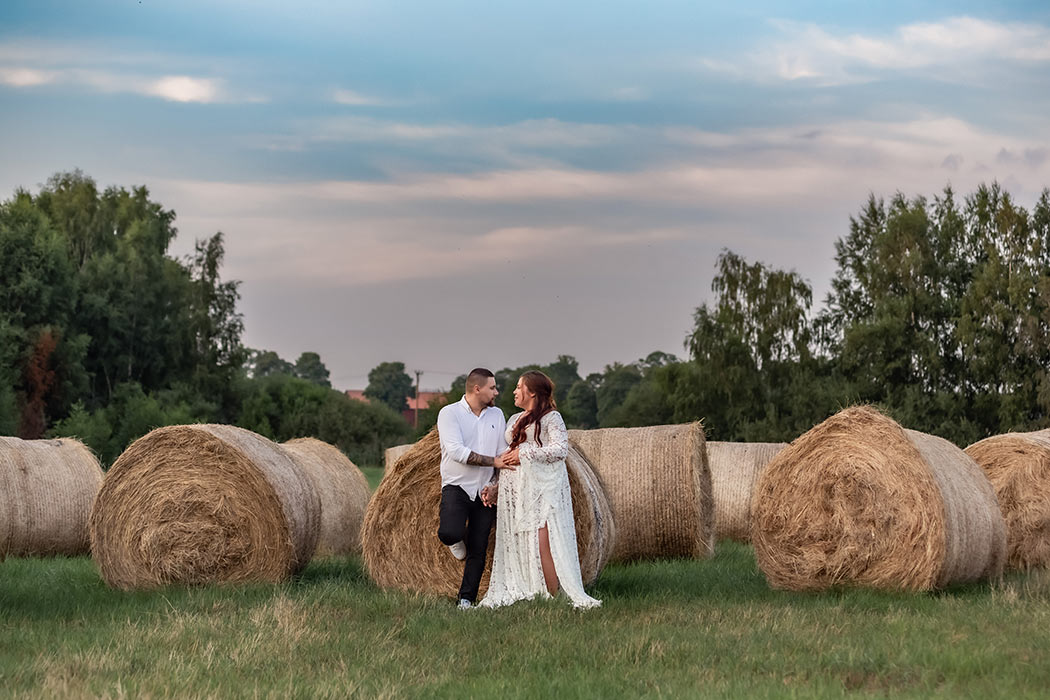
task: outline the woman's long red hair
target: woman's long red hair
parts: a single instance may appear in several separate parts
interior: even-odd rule
[[[557,409],[554,397],[554,384],[548,376],[538,370],[530,370],[521,375],[522,382],[527,389],[535,394],[535,398],[532,409],[526,412],[517,422],[513,430],[510,448],[515,448],[526,440],[526,430],[532,423],[536,425],[535,434],[537,442],[542,445],[540,438],[540,421],[543,416]]]

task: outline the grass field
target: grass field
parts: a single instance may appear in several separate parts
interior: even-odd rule
[[[575,612],[563,601],[527,602],[499,611],[456,611],[449,601],[377,591],[354,558],[314,561],[300,577],[283,585],[167,589],[150,593],[118,593],[103,586],[89,558],[39,560],[9,559],[0,566],[0,690],[4,695],[146,697],[341,697],[356,694],[367,697],[549,697],[663,696],[832,697],[854,692],[877,695],[1003,697],[1044,696],[1050,687],[1050,598],[1041,578],[1018,578],[993,586],[973,586],[935,595],[885,594],[858,590],[807,596],[769,591],[746,546],[728,544],[707,562],[680,561],[609,566],[593,590],[605,603],[599,611]]]
[[[602,609],[577,613],[562,600],[525,602],[500,611],[456,611],[450,601],[381,591],[370,582],[356,558],[314,561],[300,577],[281,585],[165,589],[149,593],[121,593],[105,588],[89,558],[38,560],[10,559],[0,564],[0,693],[7,696],[204,697],[549,697],[722,696],[745,697],[834,697],[851,694],[927,697],[1043,697],[1050,688],[1050,578],[1040,574],[929,595],[844,591],[808,596],[771,591],[756,568],[750,547],[723,543],[712,560],[643,563],[608,567],[592,591],[605,602]],[[382,469],[364,469],[372,484],[377,484]]]

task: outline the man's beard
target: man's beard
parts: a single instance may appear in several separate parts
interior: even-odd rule
[[[485,406],[487,408],[492,408],[496,407],[496,399],[495,397],[489,401]]]

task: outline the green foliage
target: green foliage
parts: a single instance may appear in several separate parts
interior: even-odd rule
[[[4,436],[16,434],[18,422],[18,413],[14,388],[15,383],[11,368],[0,364],[0,435]]]
[[[321,360],[319,354],[315,352],[303,352],[297,360],[293,369],[294,376],[312,382],[321,386],[330,388],[329,371]]]
[[[623,413],[623,405],[631,389],[642,381],[642,372],[637,366],[616,363],[606,367],[600,384],[595,391],[597,410],[597,418],[601,427],[609,427],[633,421]]]
[[[197,414],[184,402],[171,402],[172,396],[147,395],[138,383],[130,382],[116,386],[111,401],[105,406],[90,412],[79,402],[73,406],[69,416],[56,423],[50,431],[52,436],[77,437],[90,447],[98,456],[103,465],[108,466],[135,440],[158,427],[208,421],[210,416]]]
[[[826,330],[827,346],[858,400],[880,404],[912,428],[936,433],[962,444],[997,433],[1047,427],[1050,391],[1047,375],[1050,359],[1050,257],[1047,222],[1050,217],[1050,198],[1045,190],[1030,215],[996,185],[979,187],[960,209],[950,188],[932,202],[896,195],[888,206],[872,197],[837,247],[838,269],[821,323]]]
[[[282,374],[275,375],[245,381],[241,389],[243,393],[242,410],[235,423],[279,442],[299,437],[314,437],[339,447],[353,460],[362,464],[382,464],[384,448],[406,442],[412,432],[401,415],[380,403],[367,403],[353,400],[342,393],[306,380]]]
[[[598,427],[596,394],[594,388],[587,382],[581,379],[573,383],[566,398],[565,407],[568,413],[574,417],[574,424],[570,423],[570,427],[575,427],[585,429],[592,429]]]
[[[405,366],[403,362],[382,362],[369,372],[368,383],[363,395],[371,400],[379,402],[387,406],[393,411],[399,413],[408,409],[407,397],[414,394],[412,378],[405,371]]]
[[[267,350],[253,350],[248,352],[248,364],[250,375],[254,378],[259,378],[275,374],[284,374],[294,376],[294,365],[284,360],[275,352]]]

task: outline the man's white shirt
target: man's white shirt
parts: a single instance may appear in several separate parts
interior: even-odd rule
[[[479,491],[492,477],[494,468],[466,465],[471,452],[490,457],[501,454],[509,448],[505,438],[506,420],[502,410],[497,407],[487,407],[476,416],[464,396],[459,402],[445,406],[439,412],[437,423],[441,448],[441,468],[442,486],[455,485],[461,487],[472,500],[476,498]]]

